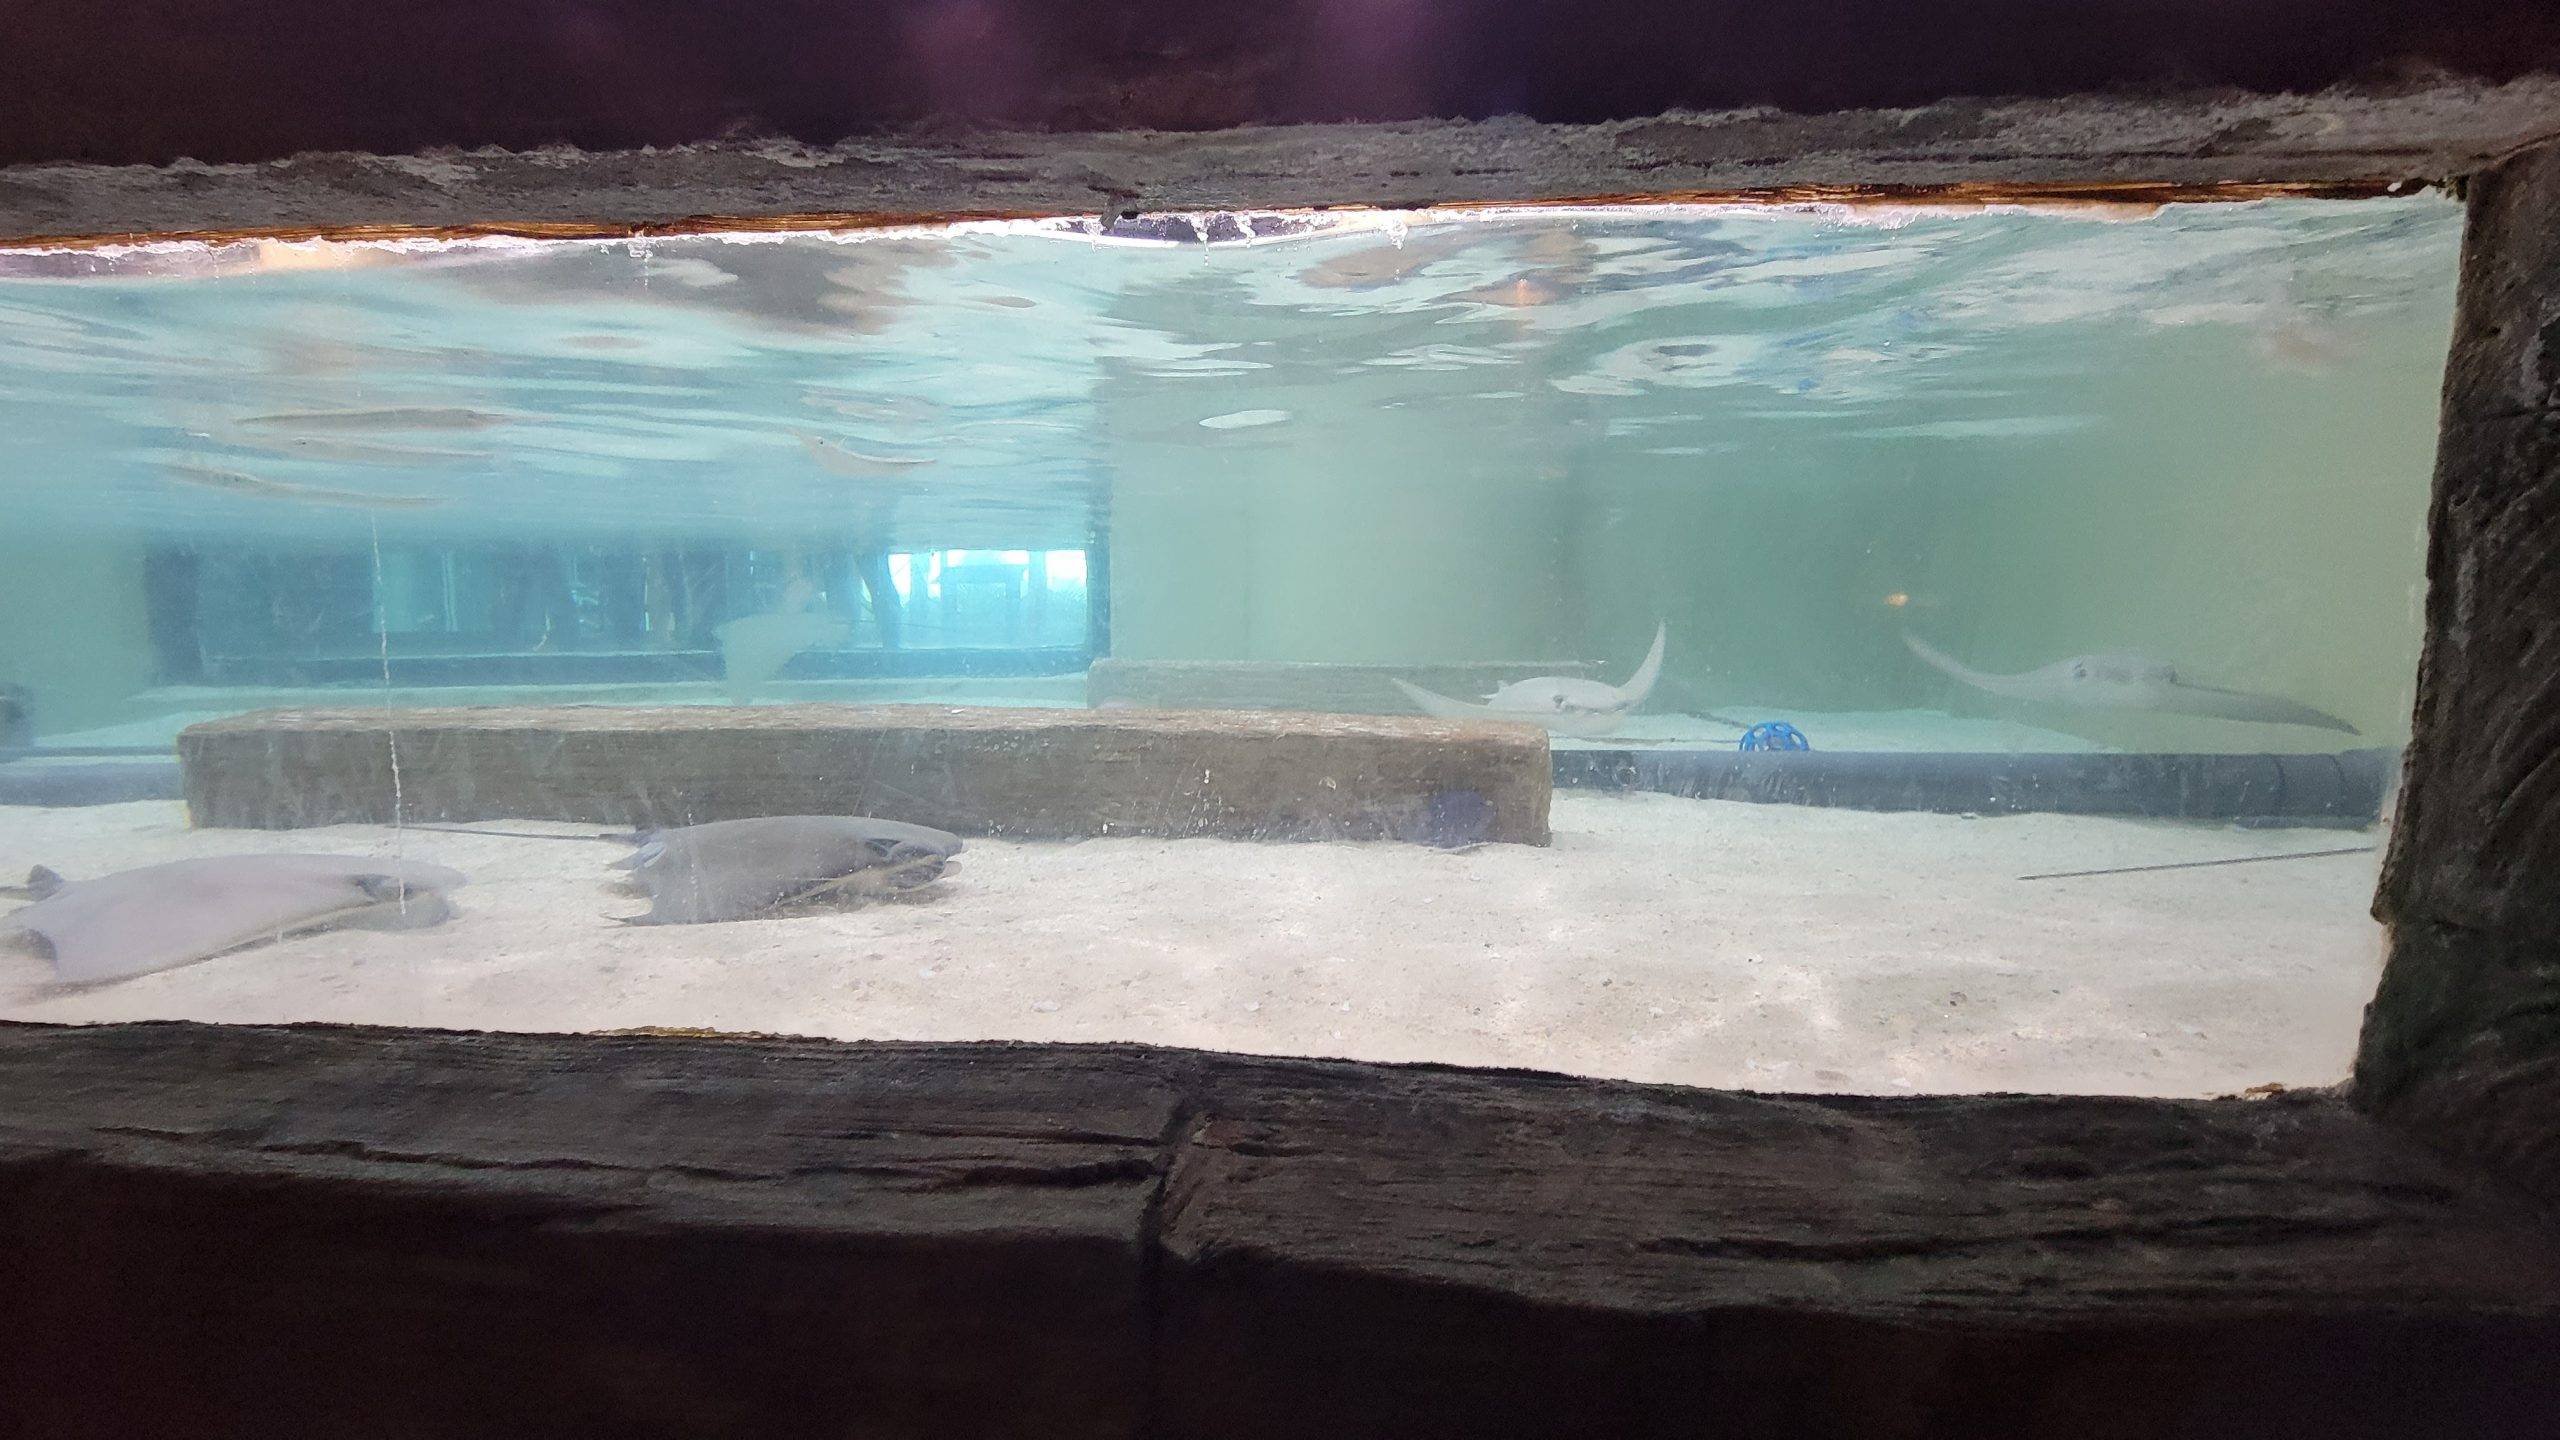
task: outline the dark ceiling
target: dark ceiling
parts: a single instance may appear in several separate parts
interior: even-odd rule
[[[2344,81],[2386,85],[2439,70],[2492,79],[2560,67],[2560,3],[2521,0],[1403,0],[261,0],[0,0],[0,160],[245,161],[322,148],[399,153],[446,146],[574,144],[609,149],[750,133],[819,141],[922,126],[1205,129],[1245,123],[1526,115],[1552,121],[1590,121],[1762,103],[1800,111],[1918,104],[1955,95],[2045,95],[2111,89],[2311,90]]]

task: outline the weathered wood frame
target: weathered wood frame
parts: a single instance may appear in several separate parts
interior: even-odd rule
[[[2291,194],[2367,196],[2468,174],[2560,129],[2560,74],[2490,85],[2462,82],[2303,96],[2086,94],[2066,101],[1949,100],[1922,107],[1803,116],[1764,111],[1684,112],[1602,124],[1555,124],[1516,119],[1341,125],[1242,126],[1205,133],[1060,133],[874,137],[821,148],[780,141],[617,153],[471,151],[427,157],[313,154],[264,163],[161,168],[50,164],[0,169],[0,243],[93,246],[171,237],[388,238],[424,234],[595,237],[719,228],[858,228],[983,217],[1197,210],[1675,200],[2119,204]]]
[[[843,167],[746,147],[641,157],[324,158],[212,172],[7,172],[0,233],[91,241],[134,230],[453,228],[639,230],[709,211],[786,224],[789,214],[1669,194],[1811,186],[1827,197],[2137,201],[2240,185],[2347,194],[2466,176],[2471,212],[2429,551],[2428,644],[2396,844],[2377,905],[2394,947],[2350,1091],[2256,1103],[2033,1097],[1819,1100],[1115,1047],[930,1046],[210,1027],[0,1028],[0,1433],[590,1433],[1141,1434],[2543,1435],[2560,1412],[2560,1258],[2547,1207],[2560,1201],[2560,539],[2560,159],[2548,82],[2286,100],[2087,101],[1833,117],[1675,116],[1624,127],[1429,126],[962,142],[904,160],[841,146]]]
[[[2516,1200],[2325,1097],[2189,1103],[2084,1097],[1807,1098],[1732,1094],[1523,1074],[1212,1055],[1132,1046],[920,1045],[127,1024],[89,1030],[0,1026],[0,1395],[0,1433],[1314,1436],[1655,1435],[2529,1436],[2560,1407],[2560,1236]]]

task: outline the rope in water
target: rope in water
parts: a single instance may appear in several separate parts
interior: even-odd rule
[[[2025,881],[2112,875],[2212,867],[2371,853],[2374,847],[2362,846],[2268,855],[2034,874],[2018,877]]]

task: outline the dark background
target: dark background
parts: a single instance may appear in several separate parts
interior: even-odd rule
[[[1797,110],[1920,104],[1953,95],[2046,95],[2108,89],[2310,90],[2341,82],[2389,86],[2443,71],[2495,80],[2560,66],[2559,0],[1513,0],[414,0],[0,0],[0,161],[239,161],[325,148],[400,153],[445,146],[573,144],[602,149],[764,133],[816,142],[919,126],[1206,129],[1244,123],[1526,115],[1549,121],[1589,121],[1761,103]]]

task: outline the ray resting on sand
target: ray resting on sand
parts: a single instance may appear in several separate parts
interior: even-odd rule
[[[1456,720],[1499,720],[1536,724],[1556,734],[1580,737],[1607,734],[1650,695],[1660,676],[1667,639],[1667,625],[1658,625],[1650,650],[1628,681],[1620,687],[1580,678],[1541,676],[1518,681],[1494,691],[1480,704],[1459,701],[1397,679],[1392,682],[1423,711],[1437,718]]]
[[[1973,670],[1907,633],[1903,640],[1917,658],[1970,687],[1998,696],[2091,708],[2196,715],[2263,723],[2303,725],[2353,734],[2361,733],[2348,722],[2303,704],[2277,696],[2196,684],[2182,679],[2172,665],[2132,652],[2107,652],[2073,656],[2027,672],[2002,675]]]
[[[651,898],[651,910],[626,924],[700,923],[752,918],[789,908],[888,897],[912,891],[951,872],[964,843],[956,836],[928,827],[864,817],[822,816],[766,816],[647,831],[628,837],[637,848],[614,868],[629,870],[632,887]]]
[[[73,882],[37,866],[24,889],[36,901],[0,919],[0,942],[13,942],[51,960],[60,982],[94,984],[181,966],[289,935],[333,928],[408,929],[437,924],[453,913],[445,892],[466,883],[459,871],[420,862],[347,855],[261,854],[180,860]]]

